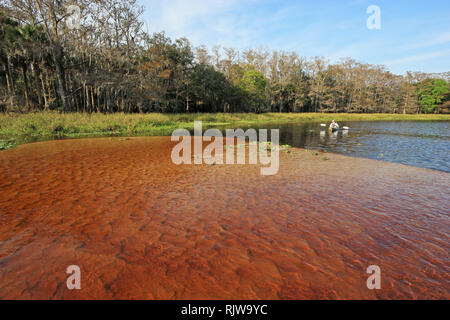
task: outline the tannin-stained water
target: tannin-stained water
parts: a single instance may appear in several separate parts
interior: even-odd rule
[[[450,298],[449,253],[449,233],[450,229],[448,189],[450,174],[389,163],[330,154],[313,155],[311,151],[298,149],[289,154],[281,152],[279,174],[261,177],[258,165],[173,165],[170,156],[173,145],[169,137],[130,138],[105,138],[39,142],[0,152],[0,299],[339,299],[379,299]],[[70,264],[81,267],[81,290],[67,290],[65,270]],[[369,290],[366,285],[368,265],[378,265],[381,269],[381,290]]]

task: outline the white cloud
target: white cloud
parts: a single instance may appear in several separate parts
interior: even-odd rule
[[[398,59],[393,60],[383,63],[388,66],[393,65],[397,65],[414,62],[427,60],[439,57],[448,56],[450,56],[450,50],[441,50],[443,51],[430,52],[432,53],[418,54],[409,56]]]
[[[246,37],[247,30],[243,29],[239,31],[238,26],[242,25],[244,17],[233,14],[234,9],[246,2],[252,2],[248,0],[195,0],[177,0],[155,1],[145,1],[146,13],[146,19],[151,32],[166,31],[169,36],[177,38],[185,36],[198,45],[206,41],[208,42],[218,37],[227,39],[231,36]]]
[[[277,39],[267,39],[266,35],[268,31],[283,25],[283,20],[293,15],[298,16],[305,15],[306,11],[300,9],[300,5],[296,4],[288,6],[281,4],[274,11],[269,13],[259,11],[261,7],[256,0],[178,0],[160,1],[153,0],[144,2],[146,9],[145,18],[150,32],[158,32],[163,30],[172,38],[186,37],[195,45],[205,44],[210,47],[217,44],[226,47],[244,48],[262,46],[270,46],[272,41]]]
[[[425,48],[445,44],[450,42],[450,32],[446,32],[434,37],[431,39],[424,40],[421,42],[419,42],[407,45],[402,47],[402,49],[407,50],[417,49],[421,48]]]
[[[445,60],[449,54],[450,32],[436,33],[432,29],[422,28],[418,30],[409,28],[405,34],[404,29],[388,29],[388,23],[380,33],[365,33],[365,7],[358,2],[350,4],[356,6],[350,14],[340,4],[331,5],[320,1],[310,2],[279,2],[271,0],[139,0],[146,8],[144,19],[148,25],[148,32],[165,31],[170,38],[186,37],[195,46],[203,44],[210,48],[215,45],[235,48],[241,50],[260,47],[277,50],[296,51],[303,56],[311,57],[319,55],[327,58],[334,62],[343,57],[351,57],[363,62],[375,64],[384,64],[398,72],[403,72],[404,66],[409,65],[407,69],[426,68],[446,68]]]

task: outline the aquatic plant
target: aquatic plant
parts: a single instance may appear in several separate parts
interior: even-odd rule
[[[17,144],[13,141],[15,140],[0,140],[0,150],[4,150],[13,148],[17,146]]]

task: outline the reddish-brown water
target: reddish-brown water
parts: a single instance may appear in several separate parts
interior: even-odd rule
[[[282,153],[279,173],[274,176],[261,176],[257,165],[173,165],[170,158],[172,144],[169,137],[147,138],[106,138],[33,143],[0,153],[0,298],[7,299],[215,299],[378,299],[450,298],[449,253],[449,174],[388,163],[327,154],[328,162],[306,150],[297,149],[291,154]],[[81,267],[81,290],[67,290],[65,269],[72,263]],[[373,263],[381,268],[381,290],[367,290],[365,269]]]

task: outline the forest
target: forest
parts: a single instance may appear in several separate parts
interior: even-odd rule
[[[9,113],[24,113],[44,110],[49,111],[99,113],[145,113],[152,112],[175,113],[220,112],[228,113],[245,112],[262,113],[266,112],[385,113],[446,113],[450,104],[450,72],[431,74],[408,72],[404,75],[395,75],[383,66],[362,63],[346,57],[334,64],[322,57],[305,58],[294,52],[274,51],[262,48],[241,50],[216,46],[209,50],[204,46],[195,47],[185,38],[172,40],[163,32],[149,33],[142,19],[144,9],[133,0],[81,0],[76,2],[80,12],[77,22],[67,9],[73,1],[35,0],[3,0],[0,4],[0,110]]]

